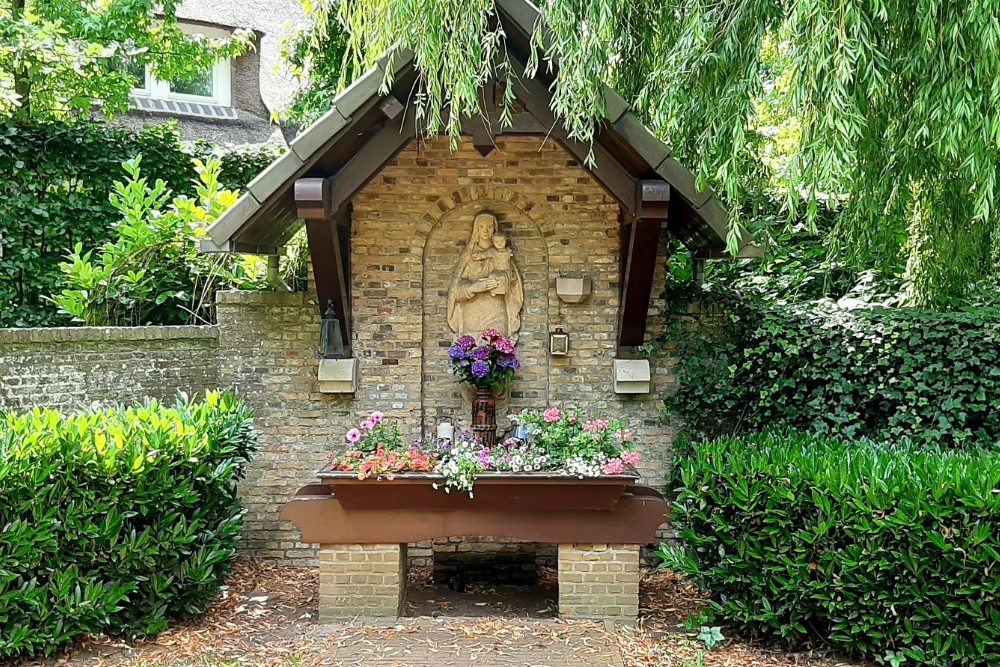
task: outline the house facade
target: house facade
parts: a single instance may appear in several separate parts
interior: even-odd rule
[[[249,0],[238,2],[231,0],[185,0],[176,11],[180,25],[186,32],[213,37],[224,37],[239,29],[252,31],[255,48],[238,58],[220,60],[197,77],[185,82],[158,81],[147,69],[135,72],[136,84],[133,94],[133,108],[115,122],[135,127],[160,123],[168,119],[176,119],[183,140],[191,141],[201,139],[217,144],[233,146],[270,144],[285,145],[286,139],[281,128],[272,121],[272,116],[288,104],[297,86],[296,80],[282,64],[281,41],[291,30],[307,25],[309,20],[298,0]]]

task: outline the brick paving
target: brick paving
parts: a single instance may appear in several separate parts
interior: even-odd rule
[[[325,638],[319,645],[327,647],[322,654],[309,656],[302,664],[311,667],[366,665],[412,667],[454,667],[474,665],[478,667],[510,666],[529,667],[586,667],[595,666],[622,667],[624,663],[610,635],[603,624],[592,622],[564,622],[556,619],[528,620],[485,618],[435,618],[420,617],[379,624],[328,624],[312,628],[312,639]]]

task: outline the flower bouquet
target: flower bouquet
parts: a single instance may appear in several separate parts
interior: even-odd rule
[[[516,347],[514,342],[495,329],[484,329],[481,335],[481,343],[477,345],[476,339],[469,335],[460,336],[449,349],[449,366],[460,381],[477,388],[487,388],[501,392],[513,378],[521,365],[516,355]]]

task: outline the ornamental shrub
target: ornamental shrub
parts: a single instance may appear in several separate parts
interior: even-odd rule
[[[242,188],[276,155],[271,147],[226,152],[202,142],[190,147],[181,144],[175,125],[167,124],[133,130],[99,122],[49,123],[23,123],[0,119],[0,257],[0,327],[49,326],[68,324],[70,319],[45,298],[58,290],[59,264],[78,242],[87,250],[113,239],[119,215],[108,199],[115,181],[123,177],[121,164],[142,154],[145,173],[164,181],[175,196],[196,196],[191,160],[196,157],[219,157],[222,164],[220,179],[226,188]]]
[[[1000,665],[1000,492],[1000,452],[983,449],[955,450],[906,443],[893,446],[796,434],[771,434],[701,443],[679,464],[677,493],[671,518],[686,546],[672,564],[712,593],[711,608],[744,632],[781,637],[792,642],[818,637],[850,652],[882,659],[901,653],[916,665]]]
[[[216,595],[231,569],[243,521],[235,487],[255,446],[250,410],[232,395],[209,392],[201,402],[181,396],[173,409],[151,401],[139,406],[96,409],[65,417],[50,408],[0,415],[0,659],[51,652],[84,634],[144,635],[162,630],[169,619],[201,612]]]
[[[672,337],[680,349],[677,368],[679,391],[666,399],[667,412],[684,418],[694,439],[726,437],[773,427],[889,442],[907,439],[917,443],[959,447],[1000,443],[1000,412],[995,409],[1000,392],[1000,308],[939,312],[905,308],[868,307],[847,309],[827,300],[787,303],[717,292],[699,316],[674,318]]]

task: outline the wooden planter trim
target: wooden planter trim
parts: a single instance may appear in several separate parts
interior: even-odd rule
[[[667,521],[668,505],[659,493],[648,487],[632,486],[610,510],[576,510],[514,511],[498,509],[480,509],[473,499],[465,510],[346,510],[326,483],[302,487],[293,499],[284,506],[280,518],[295,523],[302,530],[302,542],[324,544],[378,544],[415,542],[438,538],[468,536],[485,536],[514,538],[547,543],[608,543],[645,544],[655,541],[657,528]]]

